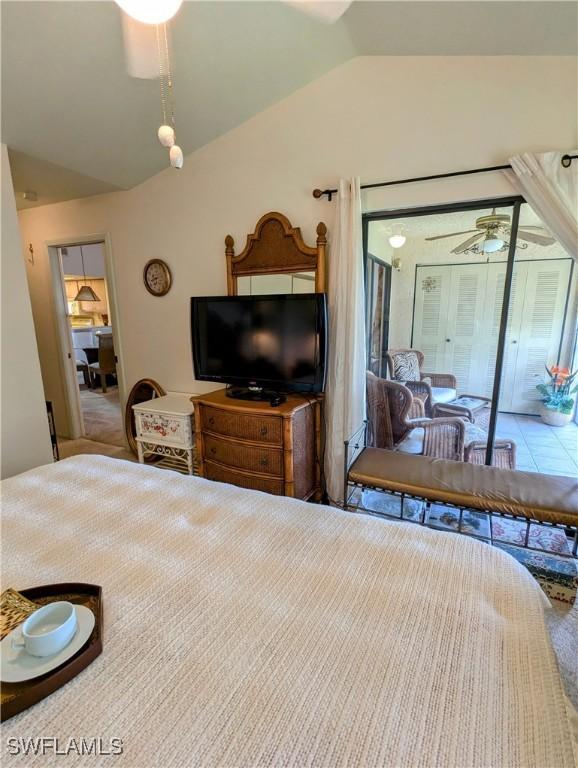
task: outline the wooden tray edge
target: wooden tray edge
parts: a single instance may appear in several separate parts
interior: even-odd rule
[[[98,613],[95,617],[95,628],[98,632],[98,640],[91,643],[94,631],[83,646],[69,659],[60,666],[40,677],[32,679],[26,692],[1,705],[0,722],[4,722],[17,714],[26,710],[53,693],[75,677],[102,653],[103,611],[102,586],[79,582],[65,582],[19,590],[22,595],[33,601],[37,598],[62,595],[72,592],[83,593],[97,599],[98,605]],[[9,683],[2,683],[2,687],[12,685]]]

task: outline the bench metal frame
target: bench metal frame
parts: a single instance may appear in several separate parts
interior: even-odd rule
[[[578,558],[578,523],[574,526],[537,520],[525,516],[461,506],[415,494],[384,489],[376,486],[358,483],[350,480],[349,471],[354,461],[366,447],[367,421],[344,444],[344,470],[343,507],[345,511],[359,512],[386,519],[391,519],[424,526],[440,532],[457,533],[477,539],[491,545],[500,544],[574,560]],[[534,547],[529,544],[531,525],[537,525],[562,531],[570,539],[569,532],[571,532],[570,554]],[[359,504],[352,504],[351,499],[357,489],[367,489],[400,499],[400,515],[391,515],[366,508]],[[492,522],[494,517],[499,517],[524,522],[526,526],[524,544],[514,543],[500,539],[494,539]],[[459,512],[458,525],[457,529],[447,530],[431,524],[427,522],[427,514],[432,504],[440,505]],[[484,514],[488,516],[490,533],[489,537],[463,530],[463,517],[465,512]],[[405,498],[423,502],[423,508],[418,520],[414,520],[404,517]]]

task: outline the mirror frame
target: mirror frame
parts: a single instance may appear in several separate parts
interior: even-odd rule
[[[240,254],[235,255],[233,237],[229,234],[225,239],[225,252],[227,264],[227,281],[228,295],[233,296],[238,294],[238,277],[279,274],[291,274],[301,272],[315,272],[315,292],[325,292],[325,263],[327,239],[327,226],[322,222],[318,222],[316,247],[307,246],[298,227],[293,227],[287,217],[278,212],[269,212],[261,217],[256,226],[254,232],[248,235],[245,247]]]
[[[141,387],[148,386],[151,390],[151,400],[153,397],[161,397],[167,394],[160,384],[154,380],[146,378],[137,381],[131,390],[128,396],[125,408],[125,435],[128,446],[130,450],[135,456],[138,455],[136,436],[136,424],[133,411],[132,406],[145,401],[143,400],[136,401],[136,394]],[[161,457],[150,456],[145,459],[149,464],[159,460]]]

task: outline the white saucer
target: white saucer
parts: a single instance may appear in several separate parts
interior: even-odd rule
[[[0,680],[7,683],[22,682],[45,674],[63,663],[77,652],[83,646],[90,636],[95,624],[95,616],[89,608],[75,605],[78,625],[76,632],[69,644],[56,654],[46,657],[35,657],[29,654],[22,648],[13,648],[11,642],[14,633],[18,631],[18,627],[11,631],[0,643]]]

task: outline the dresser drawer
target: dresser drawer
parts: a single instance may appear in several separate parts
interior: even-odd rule
[[[231,438],[235,438],[282,446],[283,431],[282,418],[274,416],[263,416],[231,412],[200,404],[201,426],[202,430],[224,435]]]
[[[284,495],[284,484],[282,480],[278,480],[248,475],[236,471],[207,460],[204,461],[204,475],[207,479],[232,484],[244,488],[262,491],[276,495]]]
[[[204,454],[207,460],[214,461],[227,466],[280,477],[283,477],[283,453],[281,449],[255,447],[248,444],[236,443],[204,434]]]

